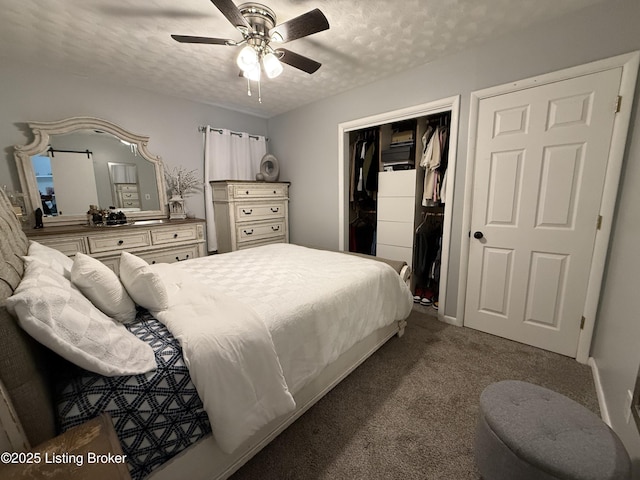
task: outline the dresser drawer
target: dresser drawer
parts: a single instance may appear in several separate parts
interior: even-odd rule
[[[145,247],[151,245],[150,235],[148,230],[143,230],[139,232],[128,232],[120,234],[109,234],[102,236],[92,236],[88,238],[89,246],[91,253],[97,253],[113,251],[126,250],[134,248]]]
[[[260,246],[269,244],[280,243],[287,243],[285,236],[277,236],[279,237],[274,237],[261,240],[253,242],[245,242],[238,245],[238,250],[246,249]]]
[[[123,200],[137,200],[139,199],[138,194],[137,192],[123,192],[122,191],[121,196]]]
[[[233,197],[237,199],[246,198],[287,197],[288,193],[288,185],[284,184],[275,184],[271,185],[265,184],[248,184],[244,185],[233,185]]]
[[[412,222],[392,222],[379,220],[377,223],[377,228],[376,232],[377,242],[381,244],[412,248],[414,239],[414,226]]]
[[[122,203],[122,208],[139,208],[140,206],[140,202],[137,200],[123,200]]]
[[[236,205],[235,209],[236,221],[239,222],[244,222],[280,218],[284,218],[285,214],[285,202],[281,201],[282,202],[275,202],[264,204],[248,204]]]
[[[237,226],[236,230],[237,234],[238,243],[254,241],[273,237],[277,237],[285,235],[285,220],[260,224],[253,224],[241,226]]]
[[[192,241],[198,239],[197,230],[195,225],[190,226],[161,230],[155,230],[151,232],[152,241],[154,245],[177,243],[187,241]]]
[[[49,239],[37,239],[37,242],[60,251],[68,256],[74,256],[78,252],[87,253],[86,245],[83,237],[70,237],[66,238],[62,237],[63,238]]]
[[[169,250],[152,252],[144,254],[140,254],[139,256],[144,259],[150,264],[165,263],[172,263],[199,257],[198,245],[190,245],[188,246],[173,248]]]
[[[123,192],[135,192],[137,196],[138,188],[139,187],[135,184],[119,184],[117,188],[118,188],[118,191]]]

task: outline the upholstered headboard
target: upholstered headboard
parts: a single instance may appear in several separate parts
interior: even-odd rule
[[[32,447],[56,435],[56,429],[49,369],[56,358],[52,352],[35,341],[20,328],[17,322],[5,308],[7,298],[12,295],[23,274],[23,262],[20,256],[27,255],[28,241],[5,193],[0,188],[0,410],[4,441],[15,449]],[[16,444],[16,439],[23,432],[26,436],[21,445]],[[11,420],[12,414],[18,415],[14,425],[6,425],[7,420]]]

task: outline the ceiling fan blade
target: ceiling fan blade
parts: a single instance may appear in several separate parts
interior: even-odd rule
[[[225,39],[205,37],[192,36],[176,35],[170,35],[173,39],[181,43],[200,44],[224,45],[233,46],[237,45],[237,42],[229,39]]]
[[[250,30],[250,25],[238,8],[231,0],[210,0],[229,21],[233,25],[237,28],[239,27],[243,27]]]
[[[273,42],[284,43],[323,31],[330,28],[328,21],[323,13],[319,9],[315,9],[306,13],[274,27],[268,32]]]
[[[311,74],[315,72],[320,68],[321,64],[309,58],[285,49],[281,48],[274,51],[281,62]]]

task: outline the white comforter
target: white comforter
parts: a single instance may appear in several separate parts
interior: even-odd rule
[[[286,244],[275,244],[256,248],[181,262],[158,269],[169,292],[169,309],[155,314],[181,343],[191,375],[211,421],[214,436],[223,451],[230,453],[260,428],[273,419],[295,409],[292,396],[341,354],[373,331],[409,315],[413,299],[408,288],[392,268],[383,263],[358,257]]]

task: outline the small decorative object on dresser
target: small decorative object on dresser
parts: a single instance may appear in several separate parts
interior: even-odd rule
[[[170,219],[182,219],[186,218],[186,215],[183,196],[175,195],[169,199],[169,205]]]
[[[175,167],[170,171],[165,169],[165,180],[168,190],[172,195],[169,201],[169,211],[171,219],[183,219],[187,217],[185,208],[184,197],[201,189],[203,184],[196,170],[187,171],[184,167]]]
[[[289,182],[272,183],[225,180],[211,182],[213,193],[214,210],[216,221],[216,231],[218,242],[218,252],[221,253],[273,243],[289,243],[288,207],[289,195]]]
[[[269,182],[275,182],[278,180],[280,171],[279,167],[279,163],[277,159],[274,155],[270,154],[265,154],[261,160],[260,165],[260,173],[258,173],[262,175],[262,180]],[[260,180],[257,176],[256,180]]]

